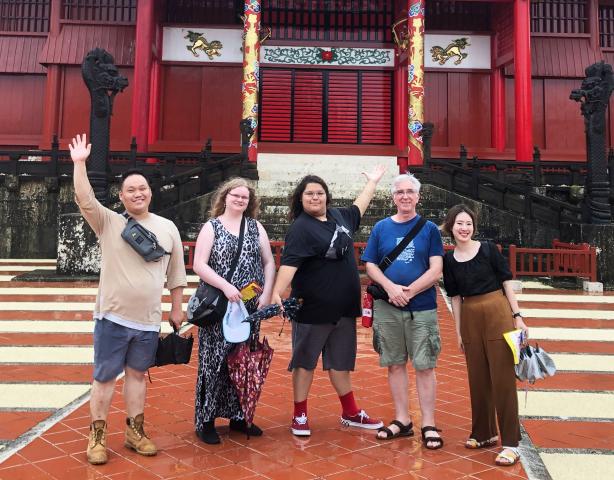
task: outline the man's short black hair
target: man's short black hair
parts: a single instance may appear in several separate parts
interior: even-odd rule
[[[121,174],[121,182],[120,189],[123,189],[124,183],[127,178],[134,175],[140,175],[144,177],[149,187],[151,188],[151,186],[147,177],[144,173],[144,172],[136,168],[132,168],[125,171]]]

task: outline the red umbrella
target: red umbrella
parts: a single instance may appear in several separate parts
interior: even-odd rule
[[[227,361],[230,377],[236,389],[239,401],[245,417],[245,421],[248,428],[252,424],[258,400],[273,357],[273,350],[269,345],[265,336],[261,343],[256,337],[250,342],[244,342],[234,349],[228,356]]]

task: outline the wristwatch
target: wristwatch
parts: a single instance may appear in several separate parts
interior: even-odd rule
[[[522,317],[522,314],[519,312],[516,312],[515,314],[514,312],[512,316],[513,318]]]

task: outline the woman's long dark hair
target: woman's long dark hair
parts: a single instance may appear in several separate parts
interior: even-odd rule
[[[328,187],[324,180],[318,176],[314,175],[307,175],[300,180],[290,197],[289,210],[288,219],[293,222],[303,211],[302,200],[302,195],[309,183],[315,183],[320,185],[324,189],[326,196],[326,206],[329,206],[331,199]]]

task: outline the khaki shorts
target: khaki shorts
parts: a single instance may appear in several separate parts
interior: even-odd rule
[[[373,316],[373,345],[375,350],[380,356],[380,366],[385,367],[404,364],[410,359],[415,370],[423,370],[435,368],[438,356],[441,350],[441,342],[436,309],[430,310],[413,312],[401,310],[391,305],[386,300],[375,300]]]

